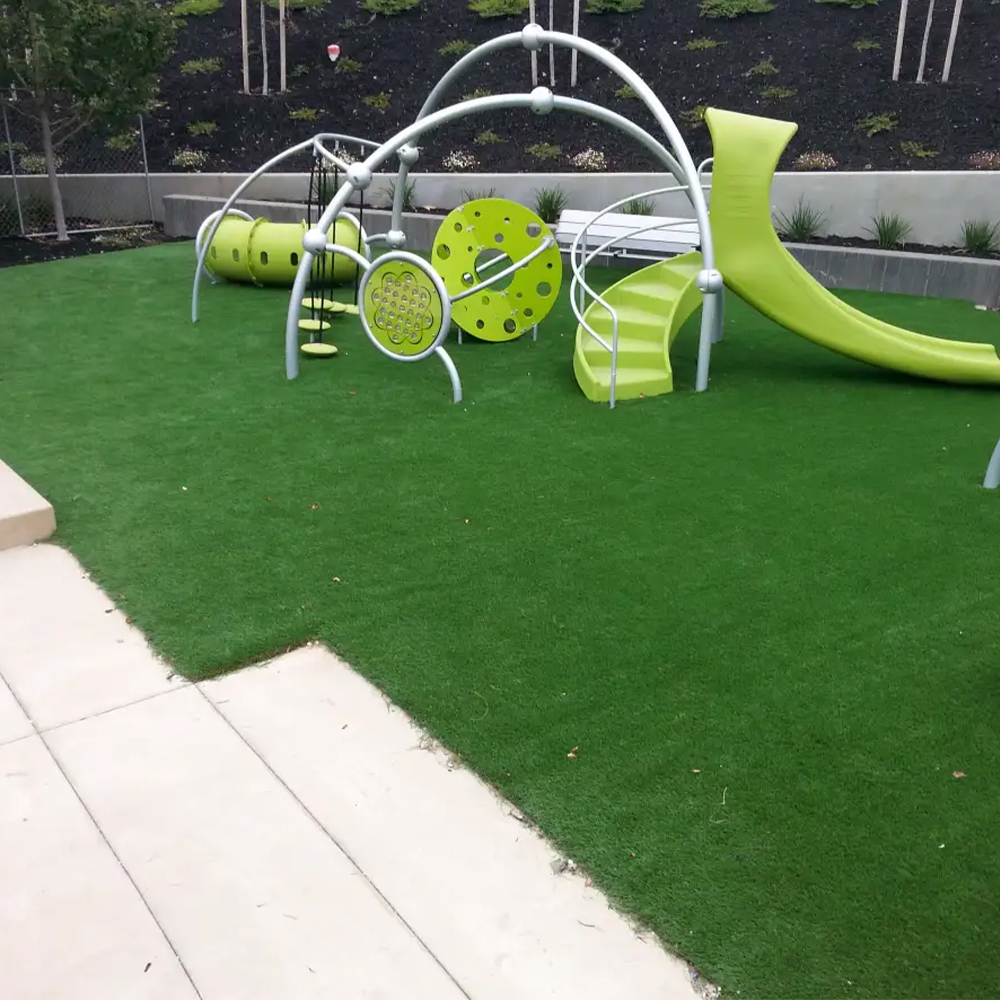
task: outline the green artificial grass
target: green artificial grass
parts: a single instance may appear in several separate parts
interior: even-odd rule
[[[1000,979],[997,544],[1000,497],[979,485],[1000,426],[1000,393],[920,382],[848,361],[784,332],[731,298],[726,341],[715,349],[710,392],[694,395],[695,324],[675,345],[675,394],[609,408],[585,401],[572,376],[573,322],[564,296],[534,342],[450,345],[465,382],[466,403],[453,407],[440,363],[394,364],[367,345],[354,319],[337,328],[338,359],[304,362],[298,382],[283,379],[284,291],[206,285],[200,325],[187,320],[193,251],[183,244],[0,271],[0,453],[56,505],[59,541],[70,547],[183,674],[202,678],[315,637],[323,638],[518,805],[613,897],[734,997],[995,997]],[[956,302],[851,294],[844,297],[875,315],[911,328],[957,339],[1000,342],[999,318]]]

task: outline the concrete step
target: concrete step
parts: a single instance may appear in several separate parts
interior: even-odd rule
[[[46,539],[54,533],[56,526],[55,514],[52,505],[5,463],[0,460],[0,551]]]

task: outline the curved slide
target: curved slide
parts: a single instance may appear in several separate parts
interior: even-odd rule
[[[713,139],[714,151],[710,212],[717,265],[728,287],[764,315],[797,334],[834,351],[871,364],[930,379],[960,383],[1000,383],[1000,360],[993,345],[944,340],[894,327],[849,306],[817,282],[782,245],[771,223],[770,188],[778,160],[797,128],[796,124],[709,108],[705,117]]]

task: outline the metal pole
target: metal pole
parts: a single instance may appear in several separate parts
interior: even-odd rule
[[[983,482],[983,487],[989,489],[996,489],[1000,484],[1000,440],[998,440],[988,465]]]
[[[916,81],[918,83],[922,83],[924,79],[924,72],[926,64],[927,51],[931,29],[935,4],[935,0],[930,0],[925,25],[925,29],[922,42],[920,58]]]
[[[900,12],[892,77],[893,81],[898,81],[901,66],[901,62],[909,0],[901,0]]]
[[[954,52],[962,11],[964,0],[956,0],[943,72],[941,82],[945,83],[949,82],[950,74]]]
[[[532,87],[538,87],[538,65],[537,50],[532,49],[530,56],[532,79]],[[529,0],[529,19],[531,23],[536,23],[536,0]]]
[[[242,44],[243,74],[243,90],[245,94],[250,94],[249,71],[249,44],[247,0],[241,0],[241,22]]]
[[[550,81],[550,87],[555,88],[555,69],[554,44],[550,42],[549,47]],[[554,0],[549,0],[549,32],[554,32]]]
[[[140,113],[139,120],[140,140],[143,166],[148,198],[150,213],[150,222],[155,222],[155,213],[148,162],[143,117]]]
[[[286,36],[286,0],[279,0],[279,44],[280,54],[279,58],[280,64],[280,92],[283,93],[287,91],[287,59]]]
[[[578,50],[573,48],[571,58],[571,88],[577,87],[578,67]],[[578,38],[579,34],[580,8],[580,0],[574,0],[573,27],[573,36]]]
[[[22,209],[18,185],[15,161],[7,113],[6,104],[0,104],[4,125],[4,129],[11,171],[15,202],[18,218],[18,223],[22,237],[27,235],[25,229]]]

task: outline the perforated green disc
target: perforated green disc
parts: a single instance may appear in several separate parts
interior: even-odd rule
[[[319,342],[309,342],[300,345],[300,351],[304,354],[312,357],[323,358],[327,358],[337,355],[338,351],[337,347],[331,344]]]
[[[303,318],[298,321],[298,326],[300,330],[310,332],[322,332],[330,329],[330,324],[328,321],[308,318]]]
[[[429,276],[412,262],[406,260],[386,259],[377,263],[373,268],[363,289],[361,307],[372,335],[389,353],[404,357],[418,354],[426,350],[432,345],[440,330],[443,312],[443,304],[438,290]]]
[[[539,248],[546,237],[553,239],[552,244],[511,276],[470,296],[452,303],[452,319],[465,331],[481,339],[496,342],[512,340],[520,336],[545,317],[555,303],[562,277],[562,262],[550,228],[533,212],[521,205],[502,199],[480,199],[461,206],[449,214],[440,227],[432,249],[432,263],[443,279],[450,295],[455,296],[528,256]],[[483,267],[502,253],[508,258],[490,267]]]

